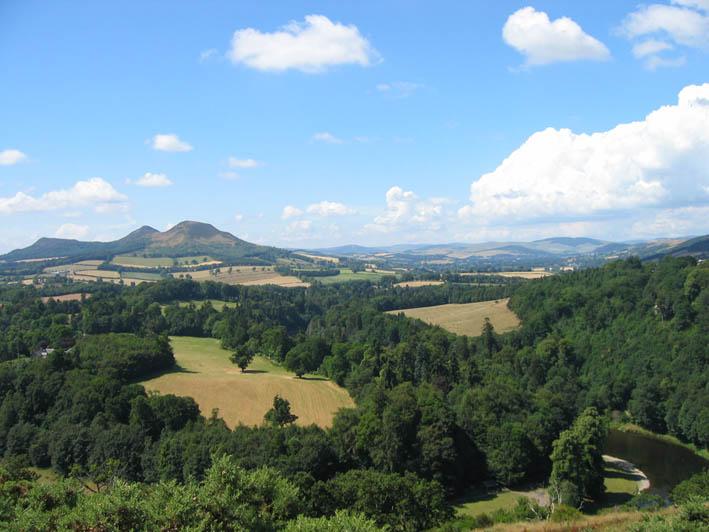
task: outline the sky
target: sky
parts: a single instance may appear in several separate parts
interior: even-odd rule
[[[528,240],[556,236],[587,236],[613,241],[709,234],[709,0],[659,0],[642,4],[626,0],[450,1],[397,0],[265,1],[104,1],[0,0],[0,252],[26,246],[43,236],[110,241],[146,224],[162,231],[183,220],[202,220],[253,242],[289,247]]]

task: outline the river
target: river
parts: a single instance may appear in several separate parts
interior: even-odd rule
[[[647,475],[651,486],[650,491],[666,496],[676,484],[709,467],[709,462],[684,447],[635,433],[629,432],[624,432],[612,429],[609,434],[605,450],[605,454],[624,459],[634,464]]]

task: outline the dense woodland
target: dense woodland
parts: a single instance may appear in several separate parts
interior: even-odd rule
[[[227,519],[237,506],[243,510],[233,529],[266,530],[294,527],[299,514],[303,530],[324,518],[362,520],[362,528],[388,525],[395,530],[422,530],[451,518],[451,498],[487,478],[508,486],[531,480],[549,481],[561,504],[574,504],[603,495],[598,483],[600,454],[610,413],[625,412],[638,424],[705,448],[709,442],[707,343],[709,339],[709,267],[689,257],[644,264],[634,259],[535,281],[488,286],[463,284],[402,288],[360,282],[296,289],[233,286],[176,279],[139,287],[97,286],[84,302],[41,302],[39,291],[30,287],[0,289],[0,453],[12,467],[0,474],[4,495],[0,519],[36,518],[35,529],[50,529],[64,523],[88,523],[101,512],[73,482],[124,490],[123,499],[134,497],[136,519],[151,519],[146,503],[170,508],[156,529],[176,523],[197,527],[200,518]],[[299,374],[318,371],[349,389],[358,407],[339,412],[331,429],[274,424],[228,429],[215,413],[201,412],[191,398],[149,395],[136,382],[174,366],[167,335],[212,336],[236,353],[265,355]],[[512,295],[510,304],[523,321],[519,330],[499,336],[488,322],[478,338],[459,337],[433,326],[381,311],[420,306],[498,299]],[[57,484],[51,497],[28,499],[7,488],[28,482],[19,465],[48,467],[75,480]],[[178,302],[220,299],[238,303],[218,313],[210,304],[180,306]],[[239,500],[239,483],[260,486],[251,500]],[[181,506],[191,499],[200,509],[188,524]],[[30,356],[45,346],[55,349],[45,358]],[[210,495],[226,492],[218,504],[209,502]],[[110,513],[109,495],[101,502]],[[587,463],[581,470],[568,464]]]

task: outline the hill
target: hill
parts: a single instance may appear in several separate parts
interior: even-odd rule
[[[242,240],[227,232],[221,231],[210,224],[192,221],[183,221],[165,232],[161,232],[149,226],[144,226],[117,240],[109,242],[87,242],[70,239],[50,238],[41,238],[29,247],[13,251],[0,257],[4,262],[13,262],[57,258],[73,260],[84,260],[95,259],[108,260],[114,256],[127,253],[138,253],[153,257],[175,257],[193,255],[208,255],[218,260],[229,261],[247,259],[253,262],[268,264],[275,262],[277,258],[288,256],[289,252],[278,248],[258,245]]]

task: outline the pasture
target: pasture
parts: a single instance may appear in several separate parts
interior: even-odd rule
[[[230,428],[240,424],[257,425],[263,423],[263,417],[272,405],[273,398],[277,393],[291,402],[291,411],[299,417],[296,423],[300,425],[315,424],[324,427],[330,426],[336,411],[343,407],[353,407],[354,403],[346,390],[321,377],[299,379],[293,374],[263,357],[256,357],[245,374],[229,360],[230,352],[221,348],[218,340],[209,338],[170,337],[178,368],[142,383],[146,389],[168,394],[193,397],[198,404],[203,415],[209,416],[213,408],[218,408],[221,416]]]
[[[485,318],[489,318],[495,329],[499,333],[511,331],[519,325],[519,318],[507,307],[509,299],[461,304],[450,304],[389,311],[389,315],[402,313],[408,317],[421,320],[432,325],[437,325],[455,334],[471,336],[480,336]]]
[[[358,281],[362,280],[367,281],[376,282],[380,281],[384,274],[368,271],[354,272],[350,269],[346,268],[342,268],[337,276],[318,277],[314,279],[324,284],[330,284],[343,282]]]

